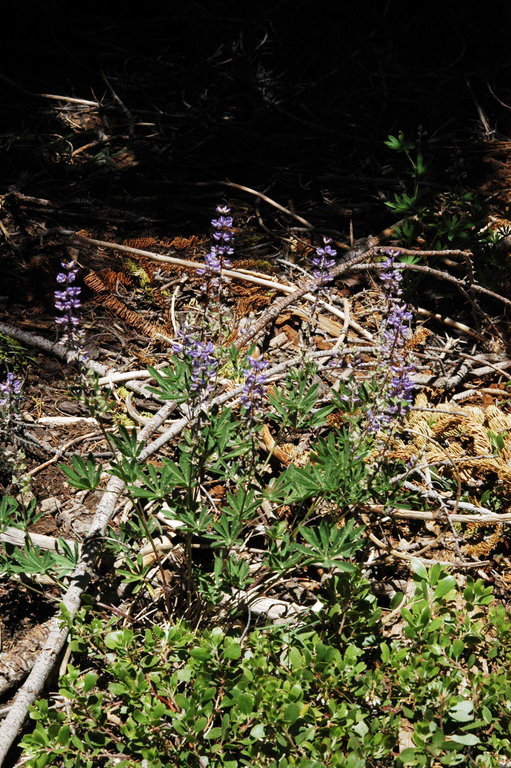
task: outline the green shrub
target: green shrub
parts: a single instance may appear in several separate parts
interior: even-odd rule
[[[503,669],[511,656],[511,617],[500,607],[487,607],[492,600],[491,590],[480,580],[458,589],[455,580],[437,565],[428,571],[416,560],[414,598],[402,608],[403,624],[400,635],[382,640],[374,631],[378,613],[365,581],[359,574],[343,575],[345,599],[352,607],[341,631],[330,616],[322,616],[319,630],[312,621],[298,627],[265,627],[251,631],[245,637],[220,627],[194,633],[183,624],[136,629],[82,614],[73,632],[72,649],[78,654],[87,652],[87,671],[71,666],[60,682],[60,696],[50,708],[45,700],[33,707],[36,729],[22,740],[27,768],[41,768],[47,765],[80,768],[117,765],[128,768],[240,768],[245,765],[272,768],[300,768],[469,765],[495,767],[511,755],[511,685]],[[368,596],[353,613],[353,597],[357,591]],[[403,744],[403,734],[411,735],[412,747]]]

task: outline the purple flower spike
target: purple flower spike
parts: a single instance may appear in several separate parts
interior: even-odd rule
[[[312,264],[315,269],[313,271],[313,276],[318,279],[328,280],[333,278],[330,271],[335,265],[335,258],[337,255],[337,251],[330,246],[331,239],[324,236],[323,240],[324,246],[315,248],[316,255],[312,260]]]
[[[78,268],[74,260],[60,262],[64,271],[57,274],[56,281],[64,288],[54,292],[56,310],[62,314],[55,317],[56,324],[63,327],[65,332],[60,341],[66,343],[71,351],[75,353],[76,359],[82,362],[88,357],[83,348],[84,334],[78,328],[80,321],[79,311],[81,307],[81,287],[73,285],[78,273]]]
[[[265,370],[269,367],[269,363],[263,359],[247,356],[248,367],[244,371],[245,377],[245,381],[242,394],[240,397],[240,402],[247,411],[251,418],[259,408],[266,393],[266,385],[267,377]]]
[[[0,407],[4,408],[7,410],[15,410],[16,404],[19,399],[22,387],[22,382],[15,377],[14,373],[10,372],[7,375],[5,382],[0,383]]]
[[[385,383],[375,406],[368,411],[369,429],[373,432],[379,431],[392,422],[401,418],[408,412],[412,402],[414,385],[411,376],[415,370],[409,361],[406,346],[410,336],[409,324],[412,318],[412,314],[401,300],[402,290],[401,286],[402,272],[395,265],[395,258],[399,252],[387,251],[389,257],[383,264],[384,270],[380,274],[383,298],[387,303],[387,313],[382,326],[380,337],[378,370]]]
[[[197,269],[197,274],[205,277],[206,279],[201,288],[205,293],[213,287],[219,289],[222,278],[221,273],[222,269],[231,267],[232,263],[229,257],[233,255],[234,251],[232,246],[233,234],[232,228],[233,224],[233,219],[230,215],[230,209],[225,206],[217,206],[216,211],[219,215],[218,218],[213,218],[211,223],[214,230],[213,235],[215,242],[210,251],[205,257],[205,266]]]
[[[214,376],[218,365],[218,361],[215,356],[215,348],[211,341],[206,342],[197,339],[186,330],[179,333],[179,340],[175,341],[172,346],[174,352],[182,355],[188,359],[191,368],[190,379],[190,393],[192,397],[205,396],[214,388]]]

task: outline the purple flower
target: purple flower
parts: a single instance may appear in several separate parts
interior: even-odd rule
[[[0,384],[0,407],[10,410],[14,410],[22,388],[22,384],[21,380],[15,377],[14,373],[9,372],[4,382]]]
[[[190,364],[190,394],[194,397],[201,395],[205,395],[213,389],[214,385],[214,376],[218,365],[218,361],[215,356],[215,348],[211,341],[205,342],[194,337],[188,330],[180,331],[179,340],[174,342],[172,346],[174,352],[183,356]]]
[[[248,367],[244,371],[245,377],[245,381],[242,394],[240,397],[241,404],[252,417],[255,412],[259,408],[266,392],[266,386],[267,376],[265,371],[269,366],[268,362],[260,358],[256,358],[252,356],[247,356]]]
[[[62,314],[56,316],[55,321],[58,326],[62,326],[65,332],[60,340],[67,345],[81,363],[88,357],[83,348],[84,334],[78,328],[80,321],[79,311],[81,307],[81,287],[73,285],[78,273],[78,268],[74,260],[60,262],[64,271],[57,274],[56,281],[64,288],[54,292],[56,310]]]
[[[382,284],[382,293],[390,297],[399,297],[402,293],[401,283],[402,279],[402,273],[394,268],[394,262],[395,258],[393,254],[382,264],[386,271],[380,272],[379,278]]]
[[[216,211],[219,216],[213,219],[211,223],[214,230],[213,237],[216,243],[212,246],[210,251],[205,257],[205,266],[198,269],[196,273],[207,278],[201,287],[202,291],[208,291],[211,287],[215,288],[219,288],[222,280],[221,269],[232,267],[232,263],[229,257],[233,255],[234,250],[231,244],[233,239],[233,233],[232,229],[233,223],[229,208],[225,206],[217,206]]]
[[[323,247],[317,247],[315,250],[316,255],[312,260],[312,264],[314,268],[313,273],[314,278],[328,280],[333,278],[330,271],[335,265],[335,258],[337,255],[337,251],[329,245],[331,242],[331,238],[323,237]]]

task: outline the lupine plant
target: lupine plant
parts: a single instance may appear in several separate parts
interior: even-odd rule
[[[414,385],[411,376],[414,370],[407,351],[407,344],[411,338],[410,323],[412,315],[402,300],[402,292],[401,287],[402,273],[396,264],[396,253],[391,251],[388,258],[382,265],[383,269],[379,275],[382,286],[382,295],[385,311],[379,337],[377,366],[375,373],[378,381],[379,393],[375,402],[367,412],[370,430],[375,433],[395,422],[401,420],[411,405]]]
[[[25,455],[19,439],[20,435],[17,423],[19,416],[19,405],[22,394],[22,381],[12,372],[8,372],[5,381],[0,384],[0,426],[3,436],[0,451],[0,459],[4,469],[12,478],[13,484],[22,487],[25,483]]]
[[[255,415],[260,408],[266,393],[266,389],[267,377],[265,371],[269,367],[269,363],[262,358],[258,358],[248,355],[247,358],[247,368],[243,370],[245,378],[242,395],[240,397],[240,401],[247,417],[253,419]]]
[[[327,285],[332,278],[331,271],[336,262],[337,250],[331,246],[332,239],[324,236],[322,245],[315,248],[314,254],[310,260],[310,265],[313,277],[321,281],[315,291],[315,298],[310,308],[311,323],[307,325],[303,333],[303,339],[304,359],[310,357],[310,352],[312,348],[312,339],[318,320],[320,301],[321,297],[325,296],[328,289]]]
[[[323,245],[316,247],[314,257],[312,258],[313,274],[314,277],[319,279],[326,280],[331,279],[331,274],[330,270],[335,266],[335,260],[337,256],[337,250],[329,244],[332,242],[330,238],[324,237],[323,240]],[[320,292],[324,292],[326,290],[325,286],[321,286],[319,290]]]
[[[215,243],[205,257],[205,266],[198,269],[197,273],[206,278],[201,288],[205,293],[213,289],[219,289],[221,284],[222,279],[221,270],[233,266],[230,257],[234,254],[234,249],[232,245],[233,237],[233,220],[230,215],[230,209],[226,206],[218,206],[216,210],[219,218],[213,218],[211,223],[214,230],[213,237]]]
[[[373,457],[380,433],[400,423],[410,406],[412,366],[407,353],[411,315],[403,302],[397,253],[392,251],[381,268],[383,314],[374,371],[379,395],[354,371],[337,395],[320,396],[317,365],[312,355],[283,375],[253,347],[244,354],[217,342],[207,316],[196,326],[186,322],[172,347],[169,366],[150,370],[160,402],[173,401],[189,419],[177,443],[156,462],[141,462],[137,431],[121,427],[116,435],[104,432],[114,455],[108,471],[124,479],[130,510],[110,533],[108,545],[117,568],[107,588],[122,595],[123,606],[113,615],[88,605],[71,626],[73,660],[59,684],[59,698],[33,707],[34,731],[23,736],[23,763],[30,767],[119,768],[309,768],[464,765],[494,768],[511,755],[509,685],[499,672],[497,657],[511,658],[511,621],[504,611],[484,612],[493,597],[482,581],[467,580],[464,590],[440,566],[427,571],[419,560],[414,562],[415,594],[405,602],[399,593],[390,607],[403,613],[402,636],[382,642],[380,609],[365,573],[367,541],[358,511],[369,501],[405,499],[401,488],[391,483],[382,459],[375,474]],[[78,314],[80,300],[75,261],[62,263],[56,300],[66,341],[80,366],[87,364]],[[231,211],[222,206],[213,220],[214,242],[201,272],[203,292],[221,291],[221,273],[233,252]],[[91,457],[76,456],[63,470],[70,485],[87,493],[101,487],[103,468]],[[303,462],[262,452],[259,438],[268,424],[277,431],[277,440],[304,440],[307,448]],[[46,560],[32,549],[23,562],[63,583],[73,567],[73,553],[62,550]],[[337,252],[326,239],[313,256],[314,275],[326,281]],[[174,535],[171,567],[156,550],[165,528],[167,520]],[[230,403],[220,389],[222,372],[229,365],[235,387]],[[273,602],[283,607],[279,625],[260,605]],[[158,568],[144,560],[139,547],[151,541]],[[17,515],[13,499],[0,507],[0,516]],[[306,583],[298,605],[288,585]],[[343,410],[345,419],[333,427],[328,419],[336,409]],[[9,392],[17,398],[20,389],[12,379]],[[488,658],[485,669],[477,667],[478,658]]]
[[[56,325],[64,331],[59,341],[65,344],[79,362],[87,360],[87,354],[84,349],[84,333],[80,327],[80,317],[79,312],[81,305],[81,287],[74,284],[79,270],[76,262],[71,259],[61,262],[62,271],[57,274],[56,278],[57,282],[62,288],[54,292],[56,309],[59,314],[55,318]]]
[[[213,390],[215,385],[214,376],[218,366],[218,360],[215,356],[215,349],[212,341],[201,341],[192,330],[188,329],[179,333],[178,339],[173,345],[173,350],[176,354],[181,355],[188,364],[189,376],[189,390],[192,400],[206,398]]]
[[[204,266],[197,269],[197,274],[204,279],[200,287],[204,309],[203,315],[199,330],[202,340],[209,335],[218,335],[224,325],[228,316],[223,300],[225,284],[229,282],[229,278],[223,274],[223,270],[230,268],[232,264],[231,258],[234,253],[233,240],[234,242],[233,221],[229,207],[220,205],[216,209],[217,216],[211,219],[213,244],[204,257]]]
[[[4,382],[0,383],[0,407],[6,415],[6,419],[15,414],[17,410],[17,403],[20,397],[22,387],[22,383],[20,379],[16,377],[14,373],[10,372],[9,371]]]

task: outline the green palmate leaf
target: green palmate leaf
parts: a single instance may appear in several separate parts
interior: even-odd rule
[[[38,511],[36,498],[32,499],[26,504],[20,504],[18,500],[8,495],[4,495],[0,500],[0,531],[9,526],[25,529],[34,524],[43,516]]]
[[[204,535],[210,540],[212,548],[224,547],[222,548],[230,549],[236,544],[241,542],[240,536],[245,526],[243,521],[234,520],[226,518],[222,518],[212,522],[211,525],[213,532]]]
[[[309,370],[295,370],[291,371],[284,385],[273,390],[268,396],[269,401],[274,411],[269,415],[272,419],[284,425],[288,425],[296,429],[312,429],[326,424],[326,416],[334,410],[334,406],[329,405],[316,409],[315,407],[318,397],[319,387],[317,383],[310,385],[310,378],[313,368]]]
[[[414,221],[405,218],[402,223],[394,227],[396,238],[405,243],[409,244],[415,241],[418,234],[418,228]]]
[[[73,466],[69,467],[59,463],[59,468],[68,478],[71,485],[81,490],[94,490],[99,484],[103,467],[96,465],[94,458],[90,454],[86,461],[79,456],[74,455],[71,460]]]
[[[190,462],[189,458],[185,454],[181,454],[179,465],[172,461],[167,459],[163,460],[162,465],[158,467],[151,464],[137,468],[137,477],[142,486],[129,486],[128,489],[133,496],[145,498],[152,500],[161,500],[167,498],[175,488],[188,488],[191,481],[193,484]]]
[[[118,428],[119,435],[111,435],[110,439],[113,443],[119,452],[128,458],[137,458],[146,443],[138,441],[138,434],[136,429],[129,430],[121,424]]]
[[[76,542],[73,550],[63,539],[58,539],[55,551],[44,550],[28,542],[24,549],[15,548],[9,561],[4,562],[4,571],[14,573],[26,573],[44,575],[48,575],[58,580],[75,569],[79,556],[79,546]]]
[[[16,562],[11,564],[10,570],[15,573],[46,574],[51,570],[54,564],[53,554],[48,551],[44,551],[31,544],[30,548],[23,550],[16,549],[13,553],[13,560]]]
[[[267,556],[265,561],[270,572],[279,573],[284,573],[291,570],[300,563],[305,563],[310,554],[308,551],[304,553],[289,536],[285,529],[286,527],[285,523],[280,523],[267,530],[269,541]]]
[[[364,461],[366,450],[362,447],[354,458],[348,434],[343,432],[335,435],[331,432],[326,440],[319,440],[314,447],[312,455],[313,463],[306,467],[289,466],[265,493],[271,501],[288,504],[320,497],[346,504],[358,503],[366,499],[369,493],[366,480],[367,470]]]
[[[121,576],[126,583],[130,584],[133,592],[135,594],[141,591],[147,584],[147,578],[152,566],[149,562],[145,564],[142,556],[139,555],[126,561],[126,568],[118,568],[117,573]]]
[[[387,140],[383,142],[388,148],[395,151],[400,152],[408,153],[414,149],[414,143],[406,139],[403,132],[399,132],[397,137],[393,135],[389,135]]]
[[[287,504],[312,498],[321,492],[322,488],[321,477],[315,477],[308,469],[291,466],[284,471],[273,485],[265,491],[265,495],[272,502]]]
[[[343,571],[348,572],[355,570],[355,565],[343,561],[363,546],[362,528],[355,528],[354,522],[350,520],[342,529],[323,520],[317,528],[300,527],[299,532],[309,546],[296,545],[296,549],[308,556],[308,561],[324,568],[337,568]]]
[[[16,499],[5,494],[0,500],[0,530],[4,529],[8,526],[15,526],[18,515],[19,505]]]
[[[235,417],[231,408],[225,407],[220,410],[214,405],[208,413],[208,422],[201,434],[201,440],[200,451],[203,462],[208,462],[211,471],[222,476],[224,473],[228,473],[235,458],[242,456],[252,449],[251,441],[247,439],[246,431],[240,421]],[[197,435],[190,431],[185,434],[185,439],[188,445],[188,449],[191,454],[197,451]]]
[[[66,540],[59,538],[56,542],[55,552],[53,553],[54,567],[56,571],[62,575],[74,570],[77,566],[80,555],[80,547],[78,542],[74,542],[72,547]]]
[[[152,367],[148,367],[148,370],[154,380],[159,384],[159,388],[147,387],[148,390],[158,395],[159,399],[163,401],[170,400],[179,403],[185,402],[189,397],[189,366],[175,355],[172,359],[172,365],[158,370]]]
[[[227,501],[226,505],[222,507],[222,512],[240,520],[250,519],[260,506],[261,502],[260,498],[256,496],[254,491],[241,488],[235,493],[228,492],[226,497]]]
[[[402,194],[394,193],[394,202],[388,201],[384,202],[386,206],[396,213],[407,215],[410,215],[418,211],[419,203],[419,198],[418,194],[410,195],[403,193]]]

